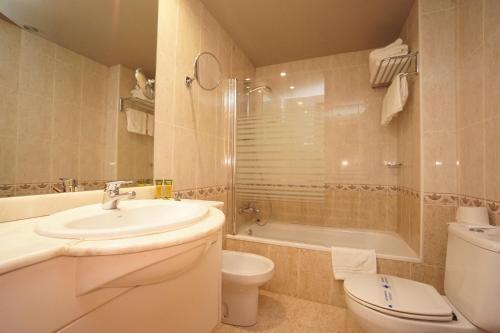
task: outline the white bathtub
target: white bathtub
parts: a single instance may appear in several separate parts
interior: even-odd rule
[[[404,240],[396,232],[367,230],[357,229],[346,229],[279,223],[272,223],[270,222],[265,225],[261,226],[254,224],[248,227],[240,228],[239,233],[235,235],[227,235],[227,238],[271,244],[316,250],[330,251],[332,246],[366,249],[375,249],[378,258],[407,261],[412,262],[419,262],[420,260],[416,254]]]

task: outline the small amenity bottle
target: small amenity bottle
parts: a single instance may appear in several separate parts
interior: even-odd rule
[[[164,182],[165,191],[164,196],[165,194],[164,198],[169,200],[172,199],[173,199],[173,180],[171,179],[165,179]]]
[[[154,197],[155,199],[159,199],[163,198],[163,192],[164,194],[163,187],[163,180],[155,180],[155,192]]]

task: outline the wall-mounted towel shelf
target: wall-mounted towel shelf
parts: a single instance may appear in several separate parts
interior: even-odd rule
[[[399,74],[403,73],[403,75],[414,75],[418,74],[419,70],[418,57],[418,52],[414,52],[406,55],[385,58],[381,61],[379,65],[372,83],[372,88],[386,87],[390,85],[394,78]]]
[[[151,113],[154,113],[154,102],[152,102],[142,99],[134,97],[129,97],[125,98],[120,98],[119,101],[119,111],[124,111],[126,107],[126,106],[130,106],[131,108],[138,109]]]

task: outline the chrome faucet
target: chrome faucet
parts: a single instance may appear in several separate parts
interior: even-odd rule
[[[103,198],[102,203],[102,208],[106,210],[117,209],[118,207],[118,202],[123,199],[128,199],[130,200],[136,198],[136,192],[134,191],[129,192],[120,194],[120,187],[124,184],[129,184],[133,181],[114,181],[112,182],[107,182],[105,186]]]
[[[260,210],[257,208],[255,203],[249,202],[247,205],[247,207],[242,207],[239,209],[239,213],[242,214],[249,214],[251,215],[260,213]]]
[[[56,192],[60,193],[65,192],[74,192],[78,191],[78,182],[76,179],[66,178],[59,178],[61,184],[55,185],[51,188]]]

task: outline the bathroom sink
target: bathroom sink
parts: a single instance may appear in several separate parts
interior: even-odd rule
[[[186,227],[198,222],[208,214],[208,208],[198,204],[171,201],[155,200],[132,200],[120,202],[119,209],[103,210],[101,204],[90,205],[62,211],[43,218],[37,223],[35,231],[42,236],[88,240],[98,240],[133,237],[176,230]]]

